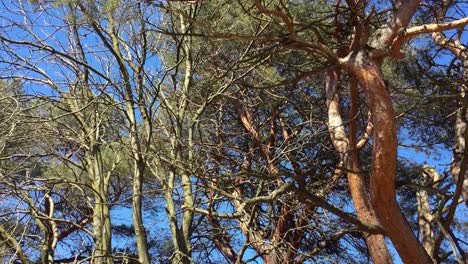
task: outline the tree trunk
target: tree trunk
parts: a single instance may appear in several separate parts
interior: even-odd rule
[[[136,239],[138,258],[140,263],[150,263],[150,258],[148,250],[147,234],[143,223],[142,204],[142,186],[143,176],[146,166],[140,143],[137,125],[135,109],[134,108],[133,94],[130,88],[127,88],[127,98],[126,103],[127,111],[126,109],[130,130],[130,145],[134,161],[133,166],[133,185],[132,208],[132,218]],[[147,129],[148,124],[145,122],[145,128]],[[139,91],[143,88],[139,87]]]
[[[453,152],[453,157],[451,165],[451,172],[455,185],[460,185],[461,193],[466,205],[468,205],[468,177],[466,177],[465,172],[461,169],[461,165],[464,158],[466,154],[466,144],[465,140],[466,136],[468,123],[467,120],[468,111],[467,110],[468,101],[467,97],[468,87],[461,85],[462,90],[461,93],[460,106],[457,112],[455,126],[455,144]],[[466,69],[463,74],[465,80],[468,80],[468,72]],[[468,66],[468,58],[464,63],[465,67]]]
[[[348,71],[352,76],[356,78],[368,97],[369,105],[372,115],[374,127],[374,143],[372,161],[372,175],[370,181],[370,190],[371,204],[374,209],[381,224],[387,235],[391,240],[404,262],[408,264],[415,263],[432,263],[431,259],[417,239],[402,213],[396,201],[395,186],[397,147],[397,137],[396,120],[391,99],[380,71],[378,64],[369,56],[367,52],[362,50],[357,52],[352,53],[347,57],[340,60],[342,67]]]
[[[168,178],[162,182],[164,183],[164,189],[166,204],[166,211],[168,215],[169,219],[169,224],[172,235],[172,239],[174,250],[172,259],[172,263],[178,264],[182,264],[191,263],[189,254],[184,237],[178,225],[178,221],[177,217],[176,206],[174,202],[173,195],[174,184],[176,173],[174,172],[175,168],[171,168],[168,174]]]
[[[468,135],[466,132],[468,122],[467,113],[468,100],[467,95],[468,89],[463,81],[460,87],[460,91],[459,106],[457,110],[455,125],[455,143],[450,171],[453,177],[454,182],[456,186],[454,194],[446,216],[439,225],[442,231],[444,229],[450,229],[455,213],[460,196],[463,196],[464,201],[468,206],[468,177],[466,177],[466,168],[467,164],[466,159],[466,143],[468,140]],[[468,64],[468,57],[467,46],[463,45],[460,41],[455,41],[446,37],[442,32],[436,32],[431,35],[437,45],[450,51],[456,57],[462,61],[464,67],[463,76],[463,80],[468,80],[468,71],[466,71]],[[443,240],[443,231],[436,236],[432,250],[431,256],[438,260],[439,256],[440,247]]]
[[[114,263],[111,256],[112,252],[111,241],[112,243],[111,222],[108,203],[107,202],[109,179],[110,175],[105,175],[102,170],[102,162],[99,151],[96,146],[93,146],[88,161],[88,166],[92,175],[93,181],[94,196],[95,202],[93,213],[93,236],[94,240],[93,263],[100,264],[109,264]]]
[[[334,147],[338,151],[346,169],[350,191],[354,204],[355,209],[359,220],[368,225],[379,225],[378,220],[368,198],[368,193],[366,183],[361,171],[356,145],[357,145],[356,134],[356,122],[355,118],[357,111],[357,84],[353,79],[351,83],[351,95],[350,132],[349,140],[346,134],[343,124],[339,102],[339,93],[337,89],[339,77],[336,70],[330,70],[327,75],[326,87],[326,91],[329,121],[328,126]],[[379,234],[365,234],[365,239],[369,252],[374,263],[393,263],[387,248],[385,241],[384,236]]]
[[[422,188],[416,192],[417,197],[418,207],[418,220],[419,230],[423,247],[425,248],[426,252],[431,253],[434,245],[434,233],[432,227],[432,223],[434,219],[434,216],[431,212],[429,200],[429,195],[426,189]],[[420,181],[420,185],[426,187],[430,187],[434,181],[435,182],[439,180],[439,176],[433,167],[428,166],[424,165],[422,169],[422,173]]]
[[[100,264],[104,264],[113,263],[111,256],[111,227],[109,211],[108,205],[107,205],[105,200],[97,196],[101,196],[102,192],[96,194],[95,200],[96,200],[93,212],[93,230],[94,242],[93,263]]]
[[[134,173],[133,186],[132,209],[133,209],[132,218],[135,231],[136,241],[137,245],[138,257],[139,261],[144,264],[151,263],[148,250],[147,240],[147,236],[145,228],[143,223],[142,204],[142,181],[144,170],[144,164],[142,164],[140,159],[134,161]],[[133,155],[138,156],[138,153]]]

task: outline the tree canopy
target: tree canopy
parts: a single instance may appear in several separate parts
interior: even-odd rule
[[[458,0],[404,1],[339,0],[335,1],[274,0],[147,0],[143,1],[93,0],[30,1],[6,0],[0,6],[0,263],[69,263],[270,263],[466,263],[468,186],[467,165],[468,84],[467,3]]]

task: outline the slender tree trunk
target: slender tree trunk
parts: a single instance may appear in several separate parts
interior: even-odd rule
[[[176,208],[173,197],[174,184],[176,176],[176,167],[169,168],[168,177],[164,182],[165,196],[167,213],[169,217],[169,223],[173,241],[174,251],[172,259],[172,263],[178,264],[182,264],[191,263],[189,251],[187,247],[187,242],[185,241],[185,237],[181,229],[178,224],[178,220]],[[177,148],[176,146],[177,140],[175,136],[171,140],[172,148],[171,155],[173,160],[178,161],[178,155],[176,154]]]
[[[93,181],[94,196],[95,202],[93,213],[93,234],[94,240],[93,263],[100,264],[109,264],[114,263],[111,256],[112,252],[111,241],[112,243],[111,222],[108,203],[107,204],[108,189],[110,173],[106,176],[102,170],[102,162],[98,148],[95,144],[92,144],[90,156],[87,163],[92,175]]]
[[[418,220],[419,230],[423,247],[425,248],[426,252],[431,253],[434,246],[434,239],[435,241],[434,233],[432,228],[432,224],[434,220],[434,216],[431,212],[430,204],[429,199],[429,195],[426,189],[422,188],[416,192],[418,207]],[[439,176],[433,167],[423,166],[421,178],[419,182],[421,186],[428,187],[432,186],[432,183],[439,180]]]
[[[468,115],[467,111],[468,103],[468,89],[466,82],[468,79],[468,46],[464,44],[458,39],[447,38],[442,32],[436,32],[432,34],[432,38],[437,45],[450,51],[456,58],[460,59],[463,65],[463,81],[460,86],[461,90],[461,96],[457,113],[455,127],[455,144],[453,152],[453,159],[451,165],[451,172],[454,182],[457,186],[460,185],[462,195],[466,205],[468,206],[468,178],[463,170],[461,170],[462,165],[462,161],[466,155],[467,150],[465,136],[467,132],[468,122]],[[438,20],[443,20],[448,11],[452,1],[444,1],[441,7],[438,11],[437,16]]]
[[[130,139],[131,149],[134,161],[133,176],[133,185],[132,208],[132,220],[135,232],[138,255],[139,261],[144,264],[150,263],[150,258],[148,249],[147,236],[143,221],[142,204],[142,186],[143,176],[146,165],[144,158],[141,152],[140,142],[139,142],[137,125],[135,116],[136,116],[131,96],[128,97],[127,104],[127,113],[130,129]]]
[[[455,130],[455,143],[450,171],[453,177],[454,182],[456,186],[452,201],[445,219],[440,219],[439,224],[441,231],[445,229],[447,234],[451,226],[459,200],[462,195],[466,205],[468,202],[468,177],[466,177],[466,169],[467,165],[466,156],[467,151],[466,144],[468,140],[467,128],[468,124],[468,115],[467,111],[468,103],[468,98],[467,96],[468,88],[463,82],[460,86],[461,90],[460,92],[459,105],[457,112],[454,130]],[[463,76],[463,80],[468,80],[468,71],[466,71],[468,64],[468,48],[459,41],[455,41],[446,37],[442,32],[436,32],[432,34],[433,41],[438,45],[450,51],[455,56],[462,61],[464,67]],[[440,232],[436,237],[432,249],[431,256],[436,259],[439,260],[440,247],[444,237],[444,232]],[[456,250],[454,250],[454,254],[457,255]],[[462,254],[462,250],[459,250]]]
[[[43,231],[44,237],[43,244],[41,250],[41,262],[45,264],[52,263],[54,262],[54,256],[55,250],[58,240],[58,236],[59,236],[56,222],[53,220],[54,216],[55,208],[55,204],[52,198],[49,194],[45,194],[44,198],[45,208],[44,214],[50,219],[39,219],[35,213],[33,214],[39,227]]]
[[[431,259],[417,239],[401,211],[395,199],[395,186],[397,147],[397,136],[396,121],[391,99],[380,71],[378,64],[369,57],[367,51],[361,51],[352,53],[347,57],[340,60],[342,67],[346,69],[350,74],[356,78],[368,97],[369,105],[372,115],[374,127],[374,141],[372,165],[372,174],[370,182],[370,191],[371,203],[374,210],[387,235],[391,240],[404,262],[408,264],[415,263],[432,263]]]
[[[192,224],[194,216],[193,210],[185,210],[183,214],[182,225],[182,231],[188,256],[191,256],[192,246],[191,240],[192,232]],[[190,176],[186,171],[181,171],[181,177],[183,193],[183,201],[184,207],[190,209],[194,208],[194,202],[192,190],[192,182]],[[181,161],[180,164],[183,164],[184,159],[189,166],[193,166],[193,126],[190,126],[188,130],[187,142],[188,144],[188,157],[186,160],[182,156],[180,152],[178,156]],[[187,73],[191,73],[191,69]],[[180,135],[182,134],[181,131],[179,131]],[[191,66],[186,67],[192,67]]]
[[[96,191],[95,204],[93,212],[93,225],[94,247],[93,257],[94,263],[99,264],[103,264],[112,263],[111,253],[111,225],[108,205],[106,200],[100,197],[106,194],[100,190]]]
[[[150,260],[147,242],[147,234],[143,223],[142,204],[142,181],[144,170],[143,164],[141,164],[141,160],[134,160],[134,167],[133,192],[132,203],[132,218],[135,231],[136,241],[137,245],[138,257],[139,261],[144,264],[150,263]]]
[[[186,115],[189,102],[189,95],[192,88],[193,69],[192,46],[192,36],[186,35],[180,45],[184,51],[185,59],[185,66],[183,74],[184,78],[182,84],[182,92],[178,104],[176,116],[174,116],[176,120],[174,129],[175,133],[172,143],[173,151],[173,160],[181,166],[191,166],[193,161],[192,159],[193,155],[193,126],[188,127],[188,136],[184,138],[183,133],[184,124],[187,119]],[[192,225],[194,214],[193,210],[189,210],[194,207],[194,203],[192,191],[192,184],[190,176],[186,171],[182,171],[176,170],[176,174],[180,176],[182,185],[183,197],[183,207],[188,209],[183,211],[181,227],[178,231],[180,232],[178,241],[181,251],[180,258],[180,263],[190,263],[191,259],[192,243],[191,245]],[[185,17],[180,14],[180,30],[183,34],[187,34],[191,32],[190,23],[187,22]],[[188,158],[184,157],[181,142],[182,139],[186,139],[188,146]],[[192,7],[189,6],[187,12],[194,15]]]
[[[451,172],[455,185],[460,185],[462,198],[468,206],[468,177],[466,177],[465,172],[461,169],[461,165],[463,160],[466,156],[467,151],[465,138],[466,138],[468,124],[467,117],[468,113],[467,109],[468,103],[467,95],[468,97],[468,87],[465,85],[461,85],[461,93],[460,106],[457,112],[455,126],[455,146],[453,152],[453,157],[451,165]],[[464,79],[468,81],[468,71],[466,70],[468,65],[468,57],[464,62],[465,69],[463,75]]]

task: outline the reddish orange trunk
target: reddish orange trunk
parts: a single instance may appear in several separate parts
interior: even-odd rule
[[[350,191],[352,195],[358,217],[362,222],[374,225],[380,224],[374,210],[370,204],[366,183],[361,171],[361,167],[358,155],[356,132],[357,132],[357,125],[356,118],[358,111],[358,82],[352,77],[351,84],[351,102],[350,115],[351,119],[349,124],[350,136],[350,148],[351,170],[348,170],[348,178]],[[384,235],[379,234],[371,234],[366,237],[366,242],[373,262],[377,264],[384,263],[393,263],[392,259],[387,248]]]
[[[363,50],[352,54],[346,58],[341,60],[343,66],[351,75],[355,77],[363,88],[369,100],[369,105],[373,116],[374,132],[374,141],[372,165],[372,175],[370,181],[370,187],[371,203],[386,234],[391,240],[404,262],[408,264],[415,263],[432,263],[431,259],[415,236],[396,202],[395,195],[395,178],[396,172],[397,138],[396,121],[391,99],[386,87],[378,66]]]
[[[327,99],[329,122],[328,124],[331,137],[335,148],[339,153],[347,172],[350,191],[356,212],[359,220],[366,224],[374,225],[378,225],[378,221],[373,209],[370,204],[369,200],[367,187],[364,179],[361,173],[357,150],[356,129],[356,121],[354,118],[350,120],[350,133],[349,140],[346,134],[345,129],[343,124],[339,102],[339,97],[337,89],[338,75],[336,70],[332,70],[328,72],[327,85]],[[366,234],[365,238],[369,252],[374,263],[385,264],[393,262],[388,252],[385,241],[384,236],[377,234]],[[355,117],[358,109],[357,100],[357,83],[353,80],[351,84],[351,105],[350,116]]]

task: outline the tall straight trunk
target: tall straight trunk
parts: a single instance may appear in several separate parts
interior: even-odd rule
[[[111,172],[104,173],[103,168],[103,162],[100,149],[95,138],[90,138],[91,149],[86,158],[86,166],[89,173],[93,180],[92,184],[95,202],[93,212],[93,236],[94,242],[93,259],[93,263],[100,264],[113,264],[112,256],[112,245],[111,223],[109,206],[107,202],[108,194],[108,190]],[[99,134],[98,130],[95,134]]]
[[[192,224],[194,216],[193,210],[185,210],[183,214],[182,225],[182,233],[184,238],[185,246],[187,250],[187,255],[191,256],[192,246],[191,242],[192,228]],[[183,193],[183,202],[185,208],[194,208],[194,202],[192,190],[192,184],[190,176],[186,171],[181,171],[181,177]],[[193,126],[190,126],[188,133],[188,158],[186,161],[190,166],[193,162]],[[182,154],[180,153],[178,158],[182,158]],[[181,160],[180,164],[185,163]]]
[[[133,186],[132,209],[132,219],[135,232],[139,262],[145,264],[150,262],[150,260],[147,242],[147,234],[143,223],[142,204],[142,181],[144,170],[143,164],[141,164],[141,160],[135,160],[134,163]]]
[[[142,185],[144,170],[145,172],[146,163],[141,152],[140,142],[139,142],[137,125],[135,116],[136,116],[134,107],[130,97],[127,101],[127,113],[130,129],[130,137],[131,149],[134,161],[133,168],[133,185],[132,208],[132,219],[136,240],[139,263],[140,262],[145,264],[150,262],[150,258],[148,249],[147,234],[143,223],[142,202]]]
[[[93,217],[92,218],[94,246],[92,257],[92,263],[103,264],[109,264],[113,263],[112,254],[112,237],[110,211],[107,201],[109,184],[111,172],[115,167],[110,172],[104,173],[104,167],[101,152],[99,140],[103,134],[100,128],[102,119],[98,104],[93,104],[94,113],[92,113],[93,117],[92,122],[87,122],[85,116],[88,112],[83,112],[84,106],[89,107],[88,103],[83,104],[78,98],[82,98],[83,94],[86,99],[95,99],[96,97],[90,87],[89,72],[87,67],[84,67],[83,75],[79,75],[83,87],[70,87],[70,92],[72,96],[68,98],[64,98],[72,111],[70,111],[79,121],[87,146],[89,142],[89,150],[85,156],[86,169],[92,181],[92,185],[94,197]],[[78,31],[78,27],[75,23],[73,26],[73,35],[77,44],[76,47],[80,56],[76,56],[77,61],[84,61],[83,66],[88,64]],[[78,6],[89,19],[88,13],[83,5]]]
[[[186,210],[183,215],[182,224],[182,233],[184,238],[185,246],[188,255],[191,255],[192,246],[191,242],[192,228],[192,224],[194,215],[192,210]],[[190,209],[194,207],[193,197],[191,187],[192,189],[192,183],[190,177],[187,173],[183,173],[181,177],[182,183],[183,192],[184,206],[186,208],[190,208]]]
[[[408,264],[415,263],[432,263],[431,259],[422,246],[414,234],[396,202],[395,185],[397,149],[397,137],[396,120],[391,99],[380,71],[378,64],[371,58],[366,50],[361,50],[350,54],[347,58],[340,59],[341,66],[349,72],[352,76],[356,78],[366,94],[367,95],[374,125],[374,134],[373,132],[374,143],[372,157],[372,175],[370,181],[370,192],[371,204],[375,211],[378,219],[387,235],[391,240],[404,262]]]
[[[187,112],[189,101],[190,92],[192,87],[193,70],[192,45],[192,37],[188,34],[192,32],[190,24],[183,15],[179,15],[180,23],[180,31],[185,35],[180,45],[184,52],[184,66],[182,88],[182,92],[178,101],[177,110],[174,117],[176,119],[174,131],[175,131],[174,138],[172,142],[173,154],[173,160],[184,167],[190,168],[193,164],[193,126],[189,125],[188,130],[188,135],[184,138],[183,134],[185,121],[187,120]],[[192,190],[192,184],[190,176],[185,170],[176,170],[175,173],[180,176],[182,187],[183,202],[183,207],[188,209],[183,211],[181,227],[179,230],[180,234],[178,239],[179,247],[181,250],[181,255],[180,263],[190,263],[192,247],[191,241],[192,229],[192,225],[194,214],[193,210],[189,210],[194,207],[194,202]],[[188,147],[188,158],[184,157],[182,139],[186,140]],[[189,14],[194,15],[195,13],[191,5],[186,9]]]
[[[191,258],[189,249],[188,244],[190,247],[190,241],[186,242],[186,236],[184,236],[183,230],[179,225],[175,201],[173,197],[174,193],[176,176],[177,176],[177,165],[172,165],[169,169],[167,178],[164,178],[163,175],[159,175],[164,185],[164,192],[166,203],[166,211],[168,215],[169,219],[169,224],[172,236],[172,240],[174,248],[174,252],[171,261],[176,264],[186,264],[191,263]],[[180,146],[178,142],[178,131],[171,137],[171,157],[173,161],[181,163],[179,150]],[[185,199],[185,192],[184,197]]]
[[[101,264],[105,264],[112,263],[111,252],[111,224],[109,210],[106,199],[103,198],[107,195],[103,188],[98,188],[100,183],[94,184],[95,194],[95,203],[93,211],[93,230],[94,242],[93,263]]]
[[[168,176],[163,182],[164,184],[166,205],[167,213],[169,217],[169,223],[175,252],[173,253],[172,263],[180,264],[186,264],[191,263],[191,239],[193,215],[193,210],[184,210],[182,214],[182,220],[180,224],[178,220],[176,206],[173,196],[175,187],[174,184],[177,176],[180,175],[182,186],[182,208],[190,209],[194,207],[190,176],[184,171],[179,170],[177,165],[186,166],[190,164],[190,161],[184,158],[182,152],[182,147],[180,143],[182,132],[181,121],[176,126],[174,133],[170,139],[171,147],[171,151],[170,155],[175,164],[169,169]]]
[[[367,187],[363,176],[361,172],[361,167],[359,163],[356,135],[356,115],[358,110],[357,99],[357,82],[352,78],[351,85],[351,98],[350,121],[349,120],[350,131],[349,140],[346,134],[343,122],[339,102],[339,93],[337,88],[339,77],[337,70],[330,70],[327,75],[326,86],[326,93],[329,119],[328,126],[334,147],[338,151],[346,169],[350,191],[358,218],[362,223],[370,225],[379,225],[378,220],[369,200]],[[384,236],[379,234],[366,234],[365,239],[369,252],[374,263],[393,263],[385,242]]]
[[[178,224],[176,208],[173,198],[173,194],[175,175],[174,171],[170,171],[168,179],[166,183],[165,190],[166,209],[169,217],[169,224],[172,235],[172,240],[174,248],[172,263],[181,264],[190,263],[189,253],[183,236]]]
[[[142,182],[143,174],[146,164],[141,153],[141,148],[139,140],[136,118],[134,96],[134,92],[131,86],[130,74],[125,62],[125,60],[120,48],[120,41],[116,27],[116,21],[114,17],[114,9],[109,8],[107,15],[108,23],[108,29],[106,33],[110,35],[111,43],[107,45],[118,65],[121,76],[125,84],[121,87],[121,91],[124,96],[126,108],[126,116],[129,122],[130,144],[131,152],[134,159],[133,184],[132,209],[132,222],[134,227],[138,254],[138,258],[141,263],[150,263],[150,259],[148,250],[147,235],[143,224],[142,205]],[[141,68],[133,64],[129,64],[130,68],[136,72],[140,72]],[[142,89],[141,80],[137,84],[137,89],[140,93]],[[96,31],[100,32],[97,26],[94,27]],[[85,10],[85,8],[81,5],[80,9]],[[104,43],[107,43],[107,40],[103,39]],[[103,34],[101,32],[100,36],[102,39]]]

